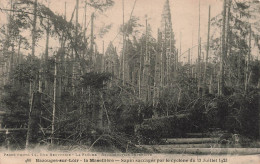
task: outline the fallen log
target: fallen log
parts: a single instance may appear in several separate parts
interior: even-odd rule
[[[197,138],[210,137],[210,134],[206,133],[186,133],[186,137],[191,138]]]
[[[215,143],[207,143],[203,144],[180,144],[164,145],[141,145],[139,146],[147,147],[147,148],[155,146],[156,147],[160,149],[164,149],[179,148],[219,148],[223,147],[223,145]]]
[[[168,144],[195,144],[210,143],[217,143],[219,140],[219,138],[166,138],[168,139],[164,139],[162,140]]]
[[[144,119],[144,123],[146,123],[150,121],[159,121],[167,119],[181,119],[186,118],[191,114],[180,114],[176,115],[172,115],[168,116],[156,117],[152,118]]]
[[[0,134],[2,132],[6,133],[7,132],[20,131],[25,131],[29,128],[10,128],[8,129],[0,129]]]

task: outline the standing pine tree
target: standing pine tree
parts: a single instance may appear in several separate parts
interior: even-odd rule
[[[161,63],[160,70],[161,68],[160,75],[161,79],[160,80],[162,86],[168,83],[169,83],[170,72],[172,72],[171,68],[172,64],[173,66],[172,61],[175,61],[175,64],[177,64],[176,60],[177,58],[178,57],[174,56],[175,48],[174,44],[175,46],[174,34],[172,28],[171,12],[169,2],[169,0],[166,0],[164,6],[163,11],[161,17],[161,26],[159,30],[162,36],[162,44],[161,42],[162,47],[160,47],[162,53],[161,54]]]

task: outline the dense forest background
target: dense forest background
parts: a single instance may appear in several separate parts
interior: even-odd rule
[[[73,13],[69,18],[55,13],[47,6],[35,0],[10,0],[10,8],[0,8],[0,12],[4,12],[8,18],[8,23],[2,26],[0,33],[1,94],[2,128],[17,129],[26,129],[13,133],[12,141],[22,148],[37,143],[45,144],[90,146],[96,144],[112,143],[118,147],[124,148],[130,143],[144,142],[153,138],[157,139],[167,136],[174,136],[181,137],[187,132],[205,132],[211,129],[220,129],[233,133],[237,133],[251,140],[255,140],[260,137],[259,96],[260,82],[259,41],[260,31],[259,27],[260,5],[259,1],[224,0],[222,13],[215,17],[211,17],[209,5],[207,43],[201,43],[200,28],[198,26],[198,44],[183,52],[177,47],[174,33],[172,29],[172,24],[169,0],[165,2],[161,17],[161,26],[155,39],[152,35],[150,22],[147,18],[145,23],[139,21],[139,18],[131,14],[130,19],[123,20],[119,33],[122,37],[123,44],[122,49],[117,49],[113,44],[112,40],[106,49],[101,52],[97,51],[96,35],[103,35],[111,29],[110,25],[105,26],[98,33],[94,33],[94,27],[97,11],[89,18],[85,16],[83,24],[78,23],[78,10],[80,6],[93,8],[101,12],[113,7],[114,0],[99,1],[91,0],[83,3],[78,0]],[[53,51],[49,49],[49,38],[55,38],[60,48]],[[35,51],[38,42],[42,39],[46,40],[44,52]],[[136,34],[139,26],[144,26],[146,30],[138,38]],[[179,60],[183,54],[187,56],[187,62]],[[219,30],[219,35],[215,35],[215,31],[211,31],[212,27]],[[196,61],[192,61],[193,51],[197,54]],[[24,37],[25,30],[31,34]],[[86,31],[90,31],[90,35],[86,35]]]

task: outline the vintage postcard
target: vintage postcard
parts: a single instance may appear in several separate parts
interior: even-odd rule
[[[156,164],[169,163],[183,164],[190,163],[256,164],[260,162],[260,0],[255,0],[0,0],[0,164],[24,164],[71,163],[75,164],[96,163]]]

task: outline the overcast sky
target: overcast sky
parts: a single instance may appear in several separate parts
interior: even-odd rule
[[[199,1],[201,5],[201,32],[202,42],[206,41],[207,30],[208,12],[208,8],[211,4],[211,13],[212,17],[220,14],[222,9],[222,0],[173,0],[169,0],[170,4],[171,12],[172,16],[173,30],[175,34],[176,43],[176,47],[179,48],[180,46],[180,34],[182,37],[182,52],[185,52],[192,44],[192,37],[194,46],[198,43],[198,31]],[[110,31],[102,38],[97,37],[96,41],[98,44],[98,48],[102,53],[102,41],[104,40],[105,44],[105,48],[112,39],[114,44],[119,50],[121,48],[122,36],[118,35],[119,25],[122,24],[122,0],[113,0],[116,2],[114,6],[103,13],[96,12],[96,16],[95,23],[96,32],[102,25],[107,24],[111,24],[113,25]],[[148,23],[151,24],[152,29],[153,33],[153,37],[157,38],[157,30],[160,26],[161,16],[165,0],[137,0],[133,13],[133,16],[139,17],[140,19],[139,23],[145,25],[145,15],[149,16]],[[51,9],[55,12],[61,14],[65,14],[65,1],[67,5],[67,18],[70,18],[76,3],[76,0],[38,0],[40,2],[47,4],[49,1]],[[134,0],[125,0],[125,20],[128,20],[134,4]],[[84,0],[80,0],[79,23],[83,23],[84,7]],[[8,7],[8,0],[1,0],[0,3],[1,8]],[[90,16],[93,11],[89,6],[87,9],[87,18],[89,22]],[[1,24],[5,23],[5,14],[0,13],[1,19]],[[44,40],[43,43],[38,43],[39,47],[38,50],[40,51],[44,49]],[[214,33],[216,29],[212,29],[212,33]],[[144,30],[144,27],[139,30]],[[54,46],[56,44],[50,44]],[[89,34],[89,28],[88,29]]]

